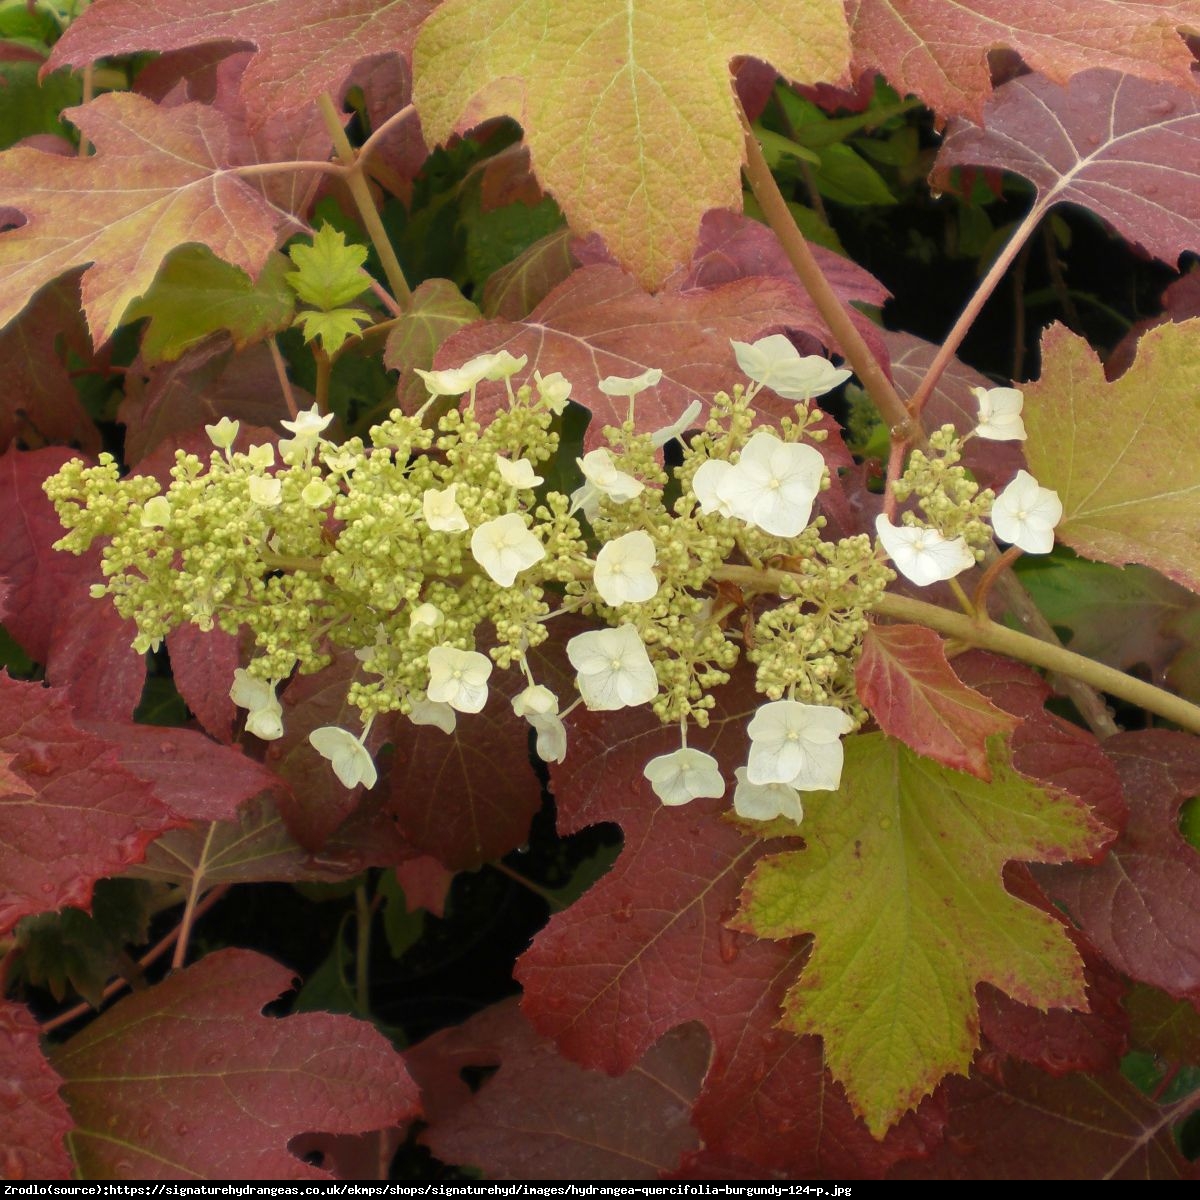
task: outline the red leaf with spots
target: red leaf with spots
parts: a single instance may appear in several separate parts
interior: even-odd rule
[[[134,1179],[326,1179],[330,1177],[288,1152],[288,1138],[306,1132],[355,1133],[385,1127],[417,1115],[416,1090],[399,1056],[369,1023],[326,1013],[299,1014],[278,1020],[261,1016],[262,1008],[292,986],[288,968],[249,951],[223,950],[116,1004],[53,1054],[54,1066],[65,1079],[63,1094],[77,1122],[70,1141],[77,1168],[83,1178]]]
[[[1170,1127],[1200,1100],[1195,1094],[1171,1106],[1160,1107],[1141,1093],[1116,1070],[1100,1075],[1073,1073],[1058,1079],[1024,1063],[1004,1062],[995,1076],[974,1072],[969,1080],[951,1079],[944,1087],[949,1115],[945,1142],[926,1160],[900,1165],[888,1178],[918,1180],[1079,1180],[1088,1179],[1169,1180],[1198,1178],[1196,1165],[1184,1159],[1175,1144]]]
[[[1200,852],[1187,843],[1179,831],[1179,810],[1184,801],[1200,792],[1200,737],[1161,730],[1148,730],[1115,736],[1104,743],[1104,751],[1118,770],[1130,819],[1106,858],[1097,866],[1072,865],[1038,871],[1039,880],[1056,902],[1063,904],[1087,936],[1116,968],[1177,997],[1200,999],[1200,929],[1194,915],[1200,910]]]
[[[39,1045],[39,1025],[23,1005],[0,1000],[0,1059],[5,1065],[4,1077],[0,1082],[0,1179],[14,1182],[28,1180],[65,1180],[71,1178],[72,1164],[62,1139],[74,1123],[59,1093],[61,1078],[48,1063]]]
[[[152,788],[120,765],[111,744],[76,726],[69,705],[55,690],[12,680],[0,672],[0,851],[0,934],[11,929],[22,916],[69,906],[89,907],[94,883],[141,860],[150,841],[181,821],[158,801]]]
[[[703,1031],[694,1025],[672,1031],[651,1048],[632,1071],[615,1079],[563,1059],[552,1042],[535,1034],[512,999],[485,1010],[461,1026],[432,1036],[409,1053],[410,1067],[421,1086],[429,1125],[420,1138],[444,1161],[482,1168],[488,1179],[651,1179],[676,1169],[683,1153],[697,1148],[700,1140],[690,1121],[691,1106],[708,1063],[709,1042]],[[475,1094],[460,1079],[463,1068],[499,1067]]]

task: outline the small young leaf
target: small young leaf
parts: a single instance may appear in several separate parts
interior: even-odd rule
[[[306,310],[297,314],[295,324],[302,329],[305,342],[319,341],[324,354],[331,356],[337,353],[346,342],[358,336],[361,328],[371,322],[371,316],[362,310],[342,308],[324,312]]]
[[[311,245],[299,242],[290,247],[288,254],[297,269],[288,273],[286,278],[301,300],[319,310],[329,312],[347,305],[370,286],[370,278],[362,268],[369,254],[366,246],[345,243],[345,234],[326,223],[314,236]]]

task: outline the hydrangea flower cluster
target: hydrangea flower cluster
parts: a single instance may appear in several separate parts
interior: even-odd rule
[[[278,690],[295,673],[319,672],[340,655],[358,661],[347,699],[362,713],[362,729],[318,728],[309,739],[347,788],[377,782],[367,736],[376,718],[391,713],[449,734],[488,704],[496,670],[521,671],[525,686],[510,700],[514,713],[529,723],[542,759],[560,763],[569,751],[565,715],[578,703],[601,713],[644,704],[680,733],[680,748],[646,764],[645,779],[665,805],[725,794],[725,782],[713,757],[687,745],[688,728],[707,725],[714,695],[744,652],[766,701],[749,723],[749,761],[736,772],[735,810],[747,819],[801,818],[801,793],[839,787],[843,738],[866,718],[854,691],[854,669],[870,610],[894,576],[867,535],[825,542],[816,502],[830,481],[821,451],[820,414],[806,404],[850,374],[776,336],[733,348],[751,384],[686,407],[666,427],[646,433],[634,419],[638,397],[661,382],[661,372],[600,381],[606,394],[629,399],[628,420],[603,430],[604,444],[576,458],[579,483],[569,495],[546,486],[571,385],[558,373],[515,383],[526,362],[501,350],[448,370],[421,372],[432,397],[464,396],[438,418],[395,411],[368,435],[338,444],[328,437],[332,416],[313,409],[282,423],[287,437],[238,450],[239,424],[225,419],[207,428],[214,448],[207,460],[179,451],[165,487],[149,475],[121,478],[114,459],[69,463],[45,485],[68,532],[58,547],[80,553],[100,539],[105,580],[93,588],[138,624],[137,648],[148,651],[183,623],[251,635],[254,657],[236,675],[230,695],[247,713],[246,730],[265,741],[284,733]],[[990,510],[998,533],[1030,546],[1046,542],[1054,506],[1028,476],[994,503],[957,465],[962,439],[943,429],[926,455],[914,455],[896,495],[915,496],[928,524],[880,522],[880,541],[900,571],[926,583],[976,561]],[[597,624],[566,642],[576,698],[561,697],[534,673],[549,621],[573,612]],[[800,404],[775,428],[757,428],[752,400],[766,386]],[[475,391],[484,382],[504,385],[510,401],[485,424],[475,414]],[[981,434],[1012,423],[1011,409],[981,403]],[[679,440],[683,462],[669,472],[661,450]]]

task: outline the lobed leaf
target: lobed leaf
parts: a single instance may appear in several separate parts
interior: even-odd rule
[[[342,1133],[364,1132],[408,1119],[417,1112],[416,1090],[399,1056],[369,1024],[348,1017],[313,1013],[276,1020],[261,1016],[262,1007],[292,986],[290,970],[250,951],[224,949],[113,1006],[52,1054],[54,1066],[65,1079],[63,1094],[76,1122],[68,1141],[78,1174],[87,1179],[328,1179],[328,1174],[309,1166],[287,1151],[288,1138],[312,1130]]]
[[[544,1179],[645,1180],[675,1170],[683,1153],[698,1147],[700,1140],[690,1121],[691,1105],[708,1064],[709,1040],[694,1024],[672,1031],[655,1044],[631,1071],[617,1078],[585,1069],[561,1057],[553,1043],[533,1032],[513,999],[490,1007],[460,1026],[434,1035],[410,1051],[410,1067],[421,1086],[429,1123],[420,1138],[442,1160],[481,1168],[489,1179]],[[475,1094],[461,1080],[464,1068],[498,1067]]]
[[[1194,591],[1200,591],[1200,481],[1195,468],[1200,450],[1200,319],[1159,326],[1143,335],[1133,366],[1120,378],[1108,384],[1098,358],[1083,339],[1056,324],[1042,338],[1042,378],[1025,388],[1029,468],[1043,486],[1057,490],[1065,512],[1056,532],[1062,541],[1087,557],[1119,565],[1135,562],[1150,566]]]
[[[842,4],[836,0],[767,0],[747,9],[707,0],[644,0],[619,8],[600,0],[448,0],[424,23],[414,53],[414,96],[428,139],[439,143],[494,116],[511,115],[522,123],[535,171],[577,233],[600,232],[615,256],[649,289],[655,289],[678,264],[689,260],[702,215],[710,208],[740,206],[741,129],[734,109],[729,63],[737,55],[767,60],[783,75],[800,82],[837,81],[844,76],[850,47]]]
[[[931,178],[936,187],[948,186],[949,168],[968,164],[1002,168],[1028,178],[1037,188],[1037,206],[1043,211],[1062,201],[1079,204],[1111,223],[1125,239],[1173,265],[1182,252],[1200,247],[1200,170],[1196,165],[1200,133],[1200,90],[1140,79],[1111,70],[1089,70],[1061,86],[1037,75],[1019,77],[1000,88],[986,110],[983,127],[956,123],[941,148]],[[1112,44],[1128,46],[1128,28]],[[1055,20],[1061,20],[1062,6],[1054,6]],[[1200,1],[1193,18],[1200,22]]]
[[[108,93],[66,115],[97,148],[93,157],[66,157],[21,147],[0,154],[0,184],[6,212],[19,214],[25,223],[0,235],[0,327],[20,313],[38,289],[70,270],[85,267],[81,282],[82,302],[94,343],[100,345],[111,337],[129,305],[147,292],[169,252],[187,243],[197,243],[256,278],[275,244],[280,213],[256,190],[231,171],[229,122],[213,108],[194,104],[165,109],[131,93]]]
[[[96,880],[119,873],[143,857],[148,844],[181,821],[158,800],[152,788],[122,766],[108,742],[80,728],[60,691],[13,680],[0,674],[0,932],[9,931],[22,916],[71,906],[88,907]]]
[[[914,92],[941,116],[962,115],[978,121],[992,89],[988,53],[1004,46],[1017,52],[1031,69],[1058,83],[1092,67],[1105,67],[1142,78],[1189,86],[1192,58],[1178,31],[1200,24],[1200,5],[1194,0],[1074,0],[1068,5],[1050,0],[853,0],[849,8],[856,69],[880,69],[899,93]]]
[[[73,1123],[59,1092],[62,1080],[46,1060],[39,1043],[40,1029],[32,1014],[23,1005],[0,999],[0,1060],[5,1063],[5,1079],[0,1087],[0,1179],[18,1181],[31,1179],[64,1180],[71,1178],[71,1162],[63,1140]]]
[[[868,628],[855,676],[858,695],[884,733],[890,734],[929,758],[982,779],[989,780],[987,737],[1011,732],[1017,722],[959,680],[947,660],[942,639],[934,631],[918,626],[893,626],[873,624]]]
[[[151,50],[173,50],[219,42],[252,43],[258,51],[244,71],[242,90],[255,127],[314,102],[324,92],[337,94],[359,61],[390,49],[408,56],[417,29],[436,0],[344,0],[333,7],[321,0],[259,0],[250,8],[236,0],[209,0],[200,7],[186,0],[98,0],[68,28],[54,47],[47,65],[49,71],[65,65],[80,67],[99,58]]]
[[[1002,865],[1011,859],[1055,862],[1096,852],[1102,828],[1085,807],[1068,797],[1033,786],[1013,771],[997,743],[992,746],[990,784],[936,764],[880,733],[847,738],[844,779],[838,793],[806,796],[805,849],[772,855],[757,865],[746,886],[737,927],[758,936],[784,938],[814,933],[814,949],[799,982],[785,1001],[785,1025],[798,1033],[821,1033],[830,1067],[873,1132],[881,1134],[950,1072],[965,1073],[977,1045],[978,1019],[974,990],[978,982],[991,982],[1012,997],[1040,1008],[1084,1005],[1082,967],[1060,924],[1010,896],[1002,886]]]

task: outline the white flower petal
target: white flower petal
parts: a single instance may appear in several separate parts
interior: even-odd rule
[[[1040,486],[1035,478],[1024,470],[1020,470],[1014,479],[997,497],[992,508],[991,521],[997,536],[1002,540],[1018,546],[1027,553],[1049,553],[1054,547],[1054,530],[1063,516],[1063,506],[1056,492]]]
[[[728,502],[721,497],[721,486],[728,474],[734,470],[733,465],[725,460],[711,459],[702,464],[694,474],[692,485],[702,513],[719,512],[722,516],[733,517],[733,511]]]
[[[659,383],[662,377],[662,370],[653,367],[634,377],[609,376],[600,380],[598,384],[600,391],[607,395],[632,398],[642,391]]]
[[[558,713],[559,705],[558,699],[551,689],[542,685],[531,684],[513,698],[511,702],[514,713],[520,717],[544,716]]]
[[[377,781],[377,772],[373,759],[360,740],[346,730],[336,726],[327,726],[314,729],[309,736],[310,742],[318,752],[330,762],[340,782],[347,788],[352,788],[361,783],[371,789]]]
[[[616,627],[579,634],[569,640],[567,647],[568,658],[577,671],[576,684],[587,708],[594,711],[607,711],[648,703],[658,693],[658,681],[644,644],[635,627],[626,623]]]
[[[746,778],[753,784],[787,783],[798,790],[835,790],[839,784],[843,761],[843,752],[840,737],[851,730],[853,722],[847,714],[831,706],[815,706],[787,699],[763,704],[747,726],[751,744]]]
[[[919,586],[927,586],[935,582],[951,579],[963,571],[975,565],[975,559],[963,537],[948,539],[934,529],[910,526],[895,526],[881,513],[876,520],[876,529],[884,549],[900,573]]]
[[[455,497],[459,484],[454,483],[444,490],[428,489],[424,491],[422,503],[424,517],[430,528],[440,532],[460,532],[469,528],[469,524]]]
[[[512,461],[498,454],[496,460],[501,479],[508,485],[515,488],[534,488],[545,480],[535,473],[532,463],[528,460],[523,458]]]
[[[453,707],[446,703],[426,699],[412,699],[408,719],[416,726],[435,726],[448,735],[455,732],[457,715]]]
[[[743,449],[738,463],[728,472],[722,475],[717,485],[717,494],[735,516],[775,536],[794,537],[808,524],[824,473],[824,461],[817,449],[805,444],[783,442],[771,432],[761,431],[754,434]]]
[[[643,491],[645,485],[634,477],[617,469],[611,451],[605,448],[599,448],[576,460],[588,483],[616,502],[622,503],[633,499]]]
[[[698,400],[694,400],[687,407],[681,415],[674,423],[651,434],[652,446],[656,449],[660,448],[673,439],[679,437],[695,424],[702,411],[702,403]]]
[[[158,495],[145,502],[139,524],[144,528],[164,527],[170,523],[171,517],[171,504],[165,496]]]
[[[482,710],[486,704],[488,688],[487,683],[493,668],[491,660],[481,653],[462,650],[452,646],[441,646],[430,649],[427,659],[430,670],[430,680],[426,692],[429,700],[450,705],[459,712],[476,713]]]
[[[1021,415],[1023,404],[1023,394],[1020,390],[1009,387],[1000,387],[989,389],[976,387],[971,390],[977,400],[979,412],[979,422],[975,430],[976,435],[987,440],[1026,440],[1026,433]]]
[[[800,796],[796,789],[787,783],[754,784],[747,778],[747,768],[741,767],[735,771],[736,786],[734,796],[734,809],[738,815],[751,820],[767,821],[780,816],[787,817],[798,823],[803,819],[803,808]]]
[[[535,369],[534,380],[540,397],[554,415],[561,415],[565,408],[571,392],[572,386],[560,372],[554,372],[544,377]]]
[[[594,573],[594,581],[597,592],[606,603],[614,606],[624,603],[637,603],[651,599],[658,591],[658,581],[652,569],[656,559],[656,551],[653,541],[645,531],[637,530],[623,535],[605,544],[598,553]]]
[[[822,356],[801,356],[789,339],[780,333],[749,343],[731,341],[739,367],[747,377],[771,389],[785,399],[804,400],[825,394],[851,376],[852,371],[836,368]]]
[[[535,745],[538,756],[544,763],[560,763],[564,761],[567,751],[567,743],[565,726],[557,714],[528,714],[526,718],[536,733]]]
[[[283,428],[295,434],[294,438],[281,438],[278,442],[278,447],[281,457],[289,463],[309,459],[320,441],[320,436],[333,420],[333,413],[321,415],[315,402],[310,409],[299,413],[294,421],[284,420],[280,422]]]
[[[672,753],[656,757],[647,763],[643,773],[662,803],[669,806],[683,805],[699,797],[716,798],[724,795],[725,785],[716,760],[707,753],[684,747]]]
[[[517,574],[544,558],[546,551],[539,539],[526,527],[524,519],[519,513],[510,513],[480,525],[471,536],[471,552],[476,561],[496,583],[507,587],[513,584]]]
[[[248,492],[252,503],[263,508],[272,508],[278,506],[282,499],[282,483],[278,478],[271,476],[250,476],[247,481]]]
[[[240,422],[230,420],[227,416],[223,416],[215,425],[204,425],[205,431],[216,448],[226,450],[232,445],[236,438],[240,427]]]

